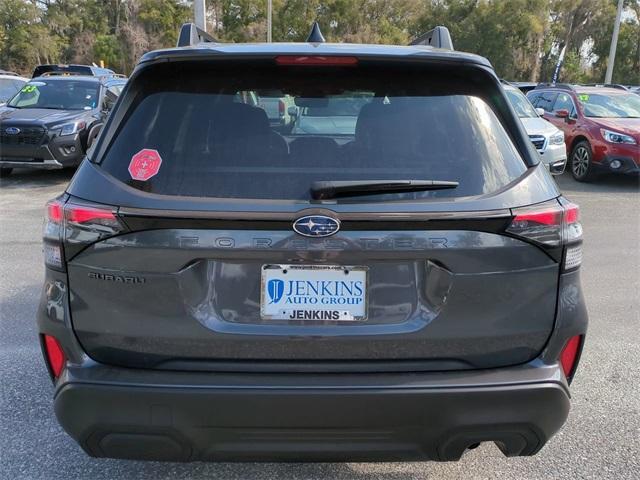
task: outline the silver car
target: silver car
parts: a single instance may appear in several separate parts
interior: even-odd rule
[[[517,88],[511,85],[505,84],[504,86],[507,96],[516,113],[522,122],[529,137],[540,155],[543,162],[553,174],[559,174],[563,173],[566,165],[567,157],[566,149],[563,132],[542,117],[543,111],[539,112],[532,105],[525,95]]]

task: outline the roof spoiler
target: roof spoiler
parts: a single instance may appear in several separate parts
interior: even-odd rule
[[[177,47],[193,46],[202,43],[220,43],[215,38],[203,30],[199,28],[193,23],[185,23],[181,27],[177,43]]]
[[[543,82],[538,84],[535,88],[536,89],[551,88],[555,88],[572,91],[576,91],[573,85],[572,84],[562,83],[551,83]]]
[[[419,45],[430,46],[443,49],[454,50],[453,44],[450,33],[447,27],[443,26],[436,26],[436,27],[412,40],[409,45]]]
[[[630,89],[621,84],[617,84],[605,83],[601,84],[595,83],[589,83],[585,84],[582,84],[582,86],[596,87],[600,87],[613,88],[623,90],[628,90]]]

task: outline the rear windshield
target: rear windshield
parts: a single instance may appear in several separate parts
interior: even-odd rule
[[[460,182],[457,188],[444,190],[378,194],[336,200],[340,202],[401,201],[445,197],[475,196],[494,192],[522,175],[526,166],[491,106],[471,80],[450,78],[437,80],[438,75],[399,67],[375,68],[253,67],[183,68],[170,72],[170,64],[161,75],[139,77],[129,93],[135,97],[99,163],[109,173],[132,187],[155,194],[205,197],[310,201],[310,185],[316,181],[375,180],[442,180]],[[291,115],[280,122],[270,122],[258,95],[260,91],[280,92]],[[144,162],[141,174],[141,151]]]

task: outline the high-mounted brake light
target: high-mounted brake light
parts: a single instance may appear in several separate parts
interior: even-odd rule
[[[358,64],[358,58],[350,56],[323,56],[315,55],[307,56],[285,55],[275,57],[276,64],[282,66],[354,66]]]
[[[66,357],[62,348],[59,342],[55,337],[45,334],[43,337],[43,344],[45,352],[45,357],[50,371],[54,379],[57,379],[63,371],[66,361]]]

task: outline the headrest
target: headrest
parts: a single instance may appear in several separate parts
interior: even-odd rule
[[[228,136],[237,137],[251,136],[268,134],[270,131],[268,118],[264,110],[256,107],[241,103],[230,103],[223,106],[218,106],[215,111],[215,121],[216,129]]]

